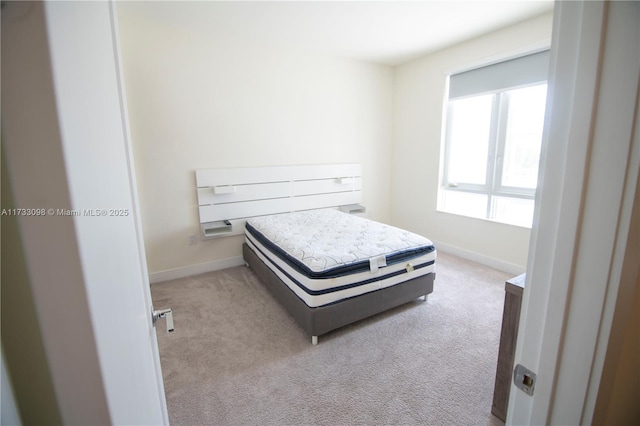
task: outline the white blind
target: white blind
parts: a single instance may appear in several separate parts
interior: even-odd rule
[[[489,92],[525,85],[545,82],[548,77],[549,50],[539,52],[456,74],[450,75],[449,99]]]

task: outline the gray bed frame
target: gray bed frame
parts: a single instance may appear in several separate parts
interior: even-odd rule
[[[245,242],[243,246],[243,257],[248,266],[252,269],[273,295],[312,339],[312,344],[317,345],[318,337],[331,331],[411,301],[423,296],[426,298],[432,292],[435,273],[431,273],[382,289],[367,293],[338,302],[323,306],[312,308],[308,306],[284,283],[277,276],[255,253]]]

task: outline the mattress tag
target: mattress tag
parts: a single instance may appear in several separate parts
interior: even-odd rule
[[[387,266],[386,261],[386,255],[382,255],[377,257],[372,258],[369,260],[370,266],[370,272],[373,273],[377,272],[379,268]]]

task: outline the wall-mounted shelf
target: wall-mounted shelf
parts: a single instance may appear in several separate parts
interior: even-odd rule
[[[233,226],[230,221],[226,220],[220,221],[208,222],[201,224],[201,230],[203,239],[207,239],[219,237],[223,236],[227,236],[233,232]]]
[[[346,213],[353,214],[358,214],[365,213],[367,208],[359,204],[350,204],[348,205],[339,206],[339,210]]]

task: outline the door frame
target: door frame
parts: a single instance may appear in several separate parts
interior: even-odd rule
[[[640,165],[640,142],[637,130],[638,81],[640,57],[637,47],[640,12],[638,3],[593,1],[569,2],[557,1],[555,6],[549,93],[539,182],[520,326],[515,362],[538,374],[533,396],[529,396],[512,384],[507,419],[507,424],[588,424],[592,421],[615,311],[628,302],[620,298],[637,284],[635,279],[623,279],[623,268],[637,268],[638,260],[634,264],[624,264]]]
[[[146,255],[139,203],[135,170],[135,166],[130,129],[129,118],[120,45],[118,16],[117,9],[117,2],[109,0],[109,8],[111,23],[111,32],[114,42],[114,59],[115,63],[122,124],[123,124],[123,134],[131,195],[131,203],[137,242],[143,291],[146,305],[151,307],[150,315],[153,315],[154,307],[150,289],[149,274],[146,259]],[[159,354],[159,349],[156,335],[157,329],[152,327],[153,364],[156,373],[158,397],[161,406],[164,425],[169,425],[169,420],[162,372]]]
[[[34,369],[34,374],[50,375],[60,416],[64,424],[169,424],[155,331],[151,317],[152,305],[140,221],[120,59],[115,5],[111,2],[10,2],[2,6],[2,131],[3,153],[16,207],[47,213],[17,216],[28,275],[28,285],[31,290],[41,332],[23,335],[24,342],[42,340],[49,370]],[[18,408],[28,410],[38,403],[26,395],[16,396]],[[110,214],[107,209],[128,213]],[[10,326],[20,329],[20,323]]]

